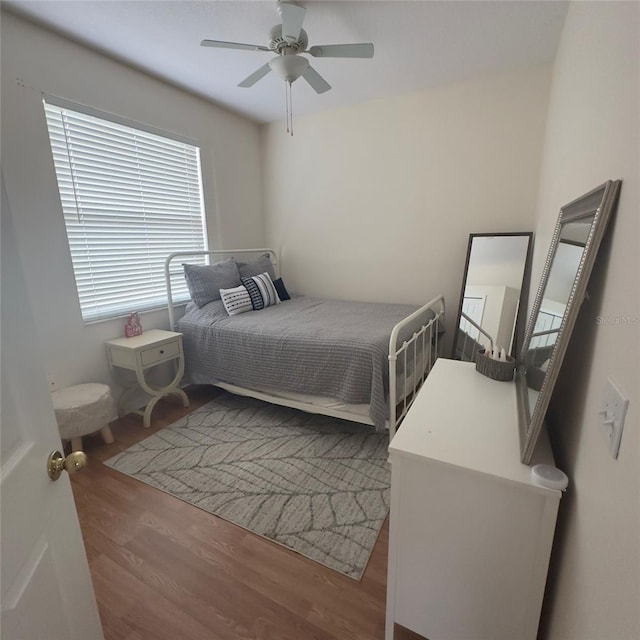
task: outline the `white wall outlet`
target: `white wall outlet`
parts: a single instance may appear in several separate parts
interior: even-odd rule
[[[604,437],[610,452],[613,458],[617,458],[621,440],[621,436],[624,422],[629,401],[625,398],[612,380],[608,378],[603,397],[599,413],[599,428]]]

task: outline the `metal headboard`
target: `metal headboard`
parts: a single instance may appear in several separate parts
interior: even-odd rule
[[[209,264],[230,258],[239,257],[245,258],[258,257],[267,253],[273,264],[277,275],[280,275],[278,256],[274,250],[270,248],[257,248],[253,249],[239,249],[181,252],[173,253],[168,256],[165,261],[165,277],[167,293],[167,300],[169,319],[169,326],[172,331],[175,327],[175,314],[172,290],[172,277],[184,275],[181,266],[182,262],[180,262],[180,269],[172,269],[172,262],[178,259],[183,260],[190,257],[208,257]],[[215,256],[215,260],[210,259]]]

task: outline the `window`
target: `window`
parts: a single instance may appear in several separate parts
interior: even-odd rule
[[[89,322],[161,307],[167,302],[163,263],[169,253],[176,252],[206,250],[205,231],[199,148],[188,143],[129,126],[125,123],[70,109],[45,99],[45,111],[83,321]],[[176,301],[188,300],[187,285],[181,282],[175,294]]]

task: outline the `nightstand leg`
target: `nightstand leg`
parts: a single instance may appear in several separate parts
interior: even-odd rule
[[[170,395],[177,395],[182,401],[182,407],[189,407],[190,402],[186,393],[180,389],[174,389],[153,396],[144,409],[143,418],[143,424],[144,428],[149,428],[151,423],[151,415],[154,408],[158,401],[163,398]]]
[[[144,410],[143,417],[143,428],[149,428],[151,424],[151,415],[154,408],[157,403],[163,396],[162,395],[158,395],[151,398],[151,399],[146,406]]]
[[[184,407],[188,407],[190,403],[189,399],[186,393],[181,389],[175,389],[171,391],[166,395],[172,395],[170,394],[177,395],[182,401],[182,406]]]

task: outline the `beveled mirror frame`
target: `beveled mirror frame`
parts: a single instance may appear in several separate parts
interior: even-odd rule
[[[588,281],[608,222],[616,203],[621,184],[620,180],[610,180],[561,208],[531,313],[528,321],[520,357],[517,364],[516,377],[517,400],[521,450],[521,461],[525,464],[530,464],[534,449],[542,428],[551,397],[579,310],[586,293]],[[528,389],[526,375],[526,361],[534,329],[544,296],[554,258],[556,254],[563,226],[568,223],[583,220],[592,216],[593,218],[554,347],[551,353],[544,378],[534,407],[530,411]]]

